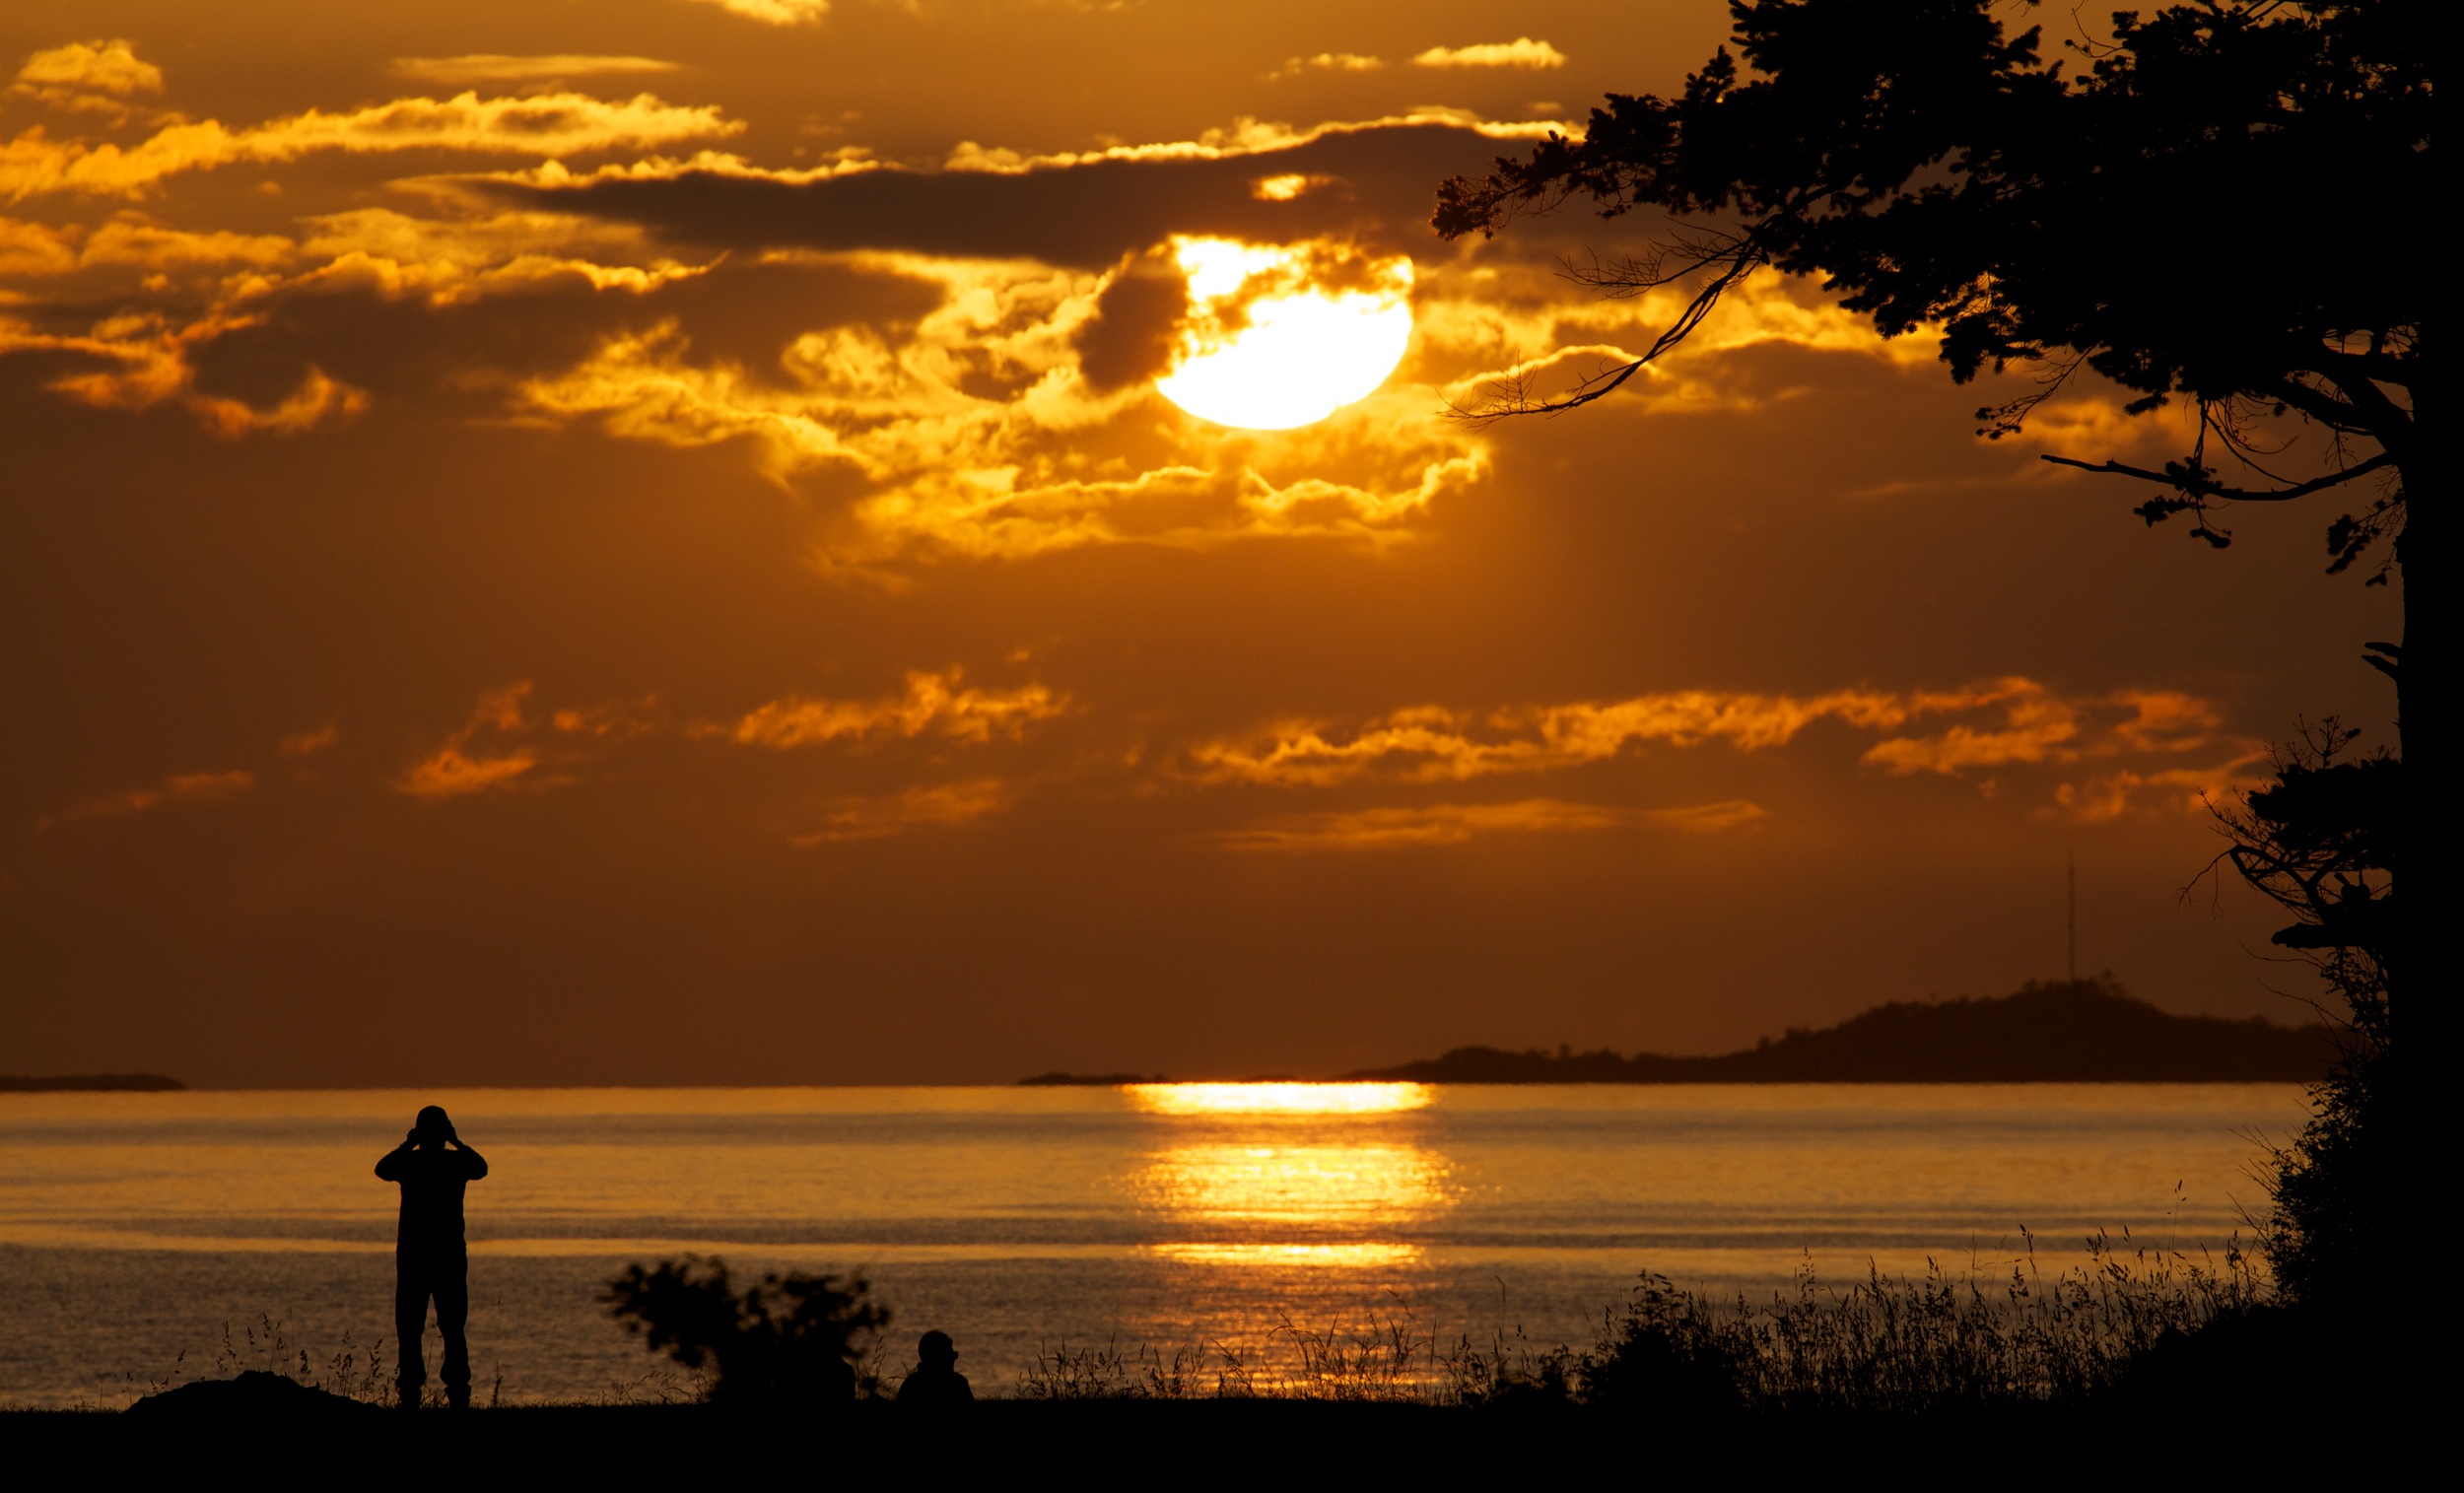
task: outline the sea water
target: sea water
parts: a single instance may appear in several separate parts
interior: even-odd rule
[[[721,1256],[740,1273],[790,1268],[862,1274],[894,1317],[884,1362],[902,1368],[921,1329],[950,1331],[981,1392],[1011,1392],[1040,1350],[1112,1344],[1266,1357],[1294,1332],[1371,1332],[1400,1323],[1424,1339],[1587,1344],[1646,1270],[1697,1289],[1760,1299],[1816,1280],[1942,1270],[1993,1286],[2029,1258],[2045,1274],[2075,1265],[2093,1231],[2166,1251],[2220,1253],[2265,1196],[2252,1172],[2262,1144],[2298,1127],[2303,1097],[2293,1085],[1289,1086],[1065,1088],[607,1089],[0,1095],[0,1403],[115,1405],[151,1386],[244,1367],[325,1368],[340,1351],[389,1355],[393,1189],[370,1172],[425,1103],[442,1103],[492,1169],[468,1193],[474,1361],[483,1400],[618,1399],[668,1384],[595,1298],[623,1265],[691,1254]]]

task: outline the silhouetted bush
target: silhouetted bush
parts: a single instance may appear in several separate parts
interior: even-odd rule
[[[1750,1349],[1696,1298],[1672,1289],[1665,1279],[1647,1276],[1597,1352],[1571,1362],[1543,1362],[1534,1379],[1536,1387],[1601,1404],[1651,1409],[1666,1414],[1692,1419],[1737,1410],[1745,1402],[1742,1388],[1751,1363]]]
[[[722,1259],[686,1255],[646,1270],[638,1262],[611,1281],[599,1298],[626,1329],[687,1370],[713,1374],[712,1400],[724,1403],[842,1402],[852,1399],[859,1387],[856,1364],[890,1319],[888,1311],[867,1301],[868,1283],[860,1278],[798,1272],[769,1273],[740,1293]]]
[[[2401,1158],[2391,992],[2400,941],[2392,875],[2406,807],[2402,763],[2382,752],[2348,761],[2357,733],[2330,717],[2278,749],[2275,781],[2220,808],[2218,818],[2231,846],[2222,858],[2296,919],[2270,940],[2308,962],[2347,1008],[2336,1029],[2339,1061],[2310,1091],[2313,1116],[2289,1146],[2271,1149],[2265,1176],[2274,1205],[2259,1239],[2284,1297],[2296,1306],[2340,1309],[2348,1293],[2367,1290],[2402,1236],[2399,1215],[2411,1194]]]
[[[2386,1049],[2364,1023],[2357,1022],[2346,1055],[2329,1078],[2311,1089],[2313,1115],[2291,1145],[2272,1151],[2268,1181],[2275,1206],[2260,1239],[2281,1290],[2294,1304],[2337,1308],[2347,1297],[2369,1290],[2397,1233],[2395,1214],[2403,1184],[2393,1152],[2394,1118]]]

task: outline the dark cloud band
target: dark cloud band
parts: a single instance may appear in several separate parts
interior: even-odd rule
[[[1471,128],[1446,124],[1403,124],[1334,132],[1286,149],[1208,159],[1107,160],[1008,173],[889,169],[804,182],[698,171],[663,179],[601,180],[569,187],[497,187],[529,205],[645,225],[678,242],[728,248],[891,249],[959,257],[1026,257],[1070,267],[1103,268],[1173,234],[1224,236],[1256,241],[1285,241],[1339,233],[1388,249],[1426,249],[1434,242],[1426,226],[1435,183],[1452,173],[1485,169],[1501,143]],[[1257,182],[1276,175],[1323,179],[1283,201],[1260,195]]]

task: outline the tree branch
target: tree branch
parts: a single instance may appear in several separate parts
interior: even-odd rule
[[[1573,393],[1558,398],[1534,401],[1526,396],[1524,377],[1517,376],[1510,387],[1490,386],[1499,391],[1484,404],[1470,409],[1452,407],[1452,417],[1482,426],[1513,416],[1562,414],[1597,401],[1614,391],[1646,365],[1683,341],[1708,314],[1726,291],[1767,260],[1764,252],[1751,234],[1741,236],[1727,252],[1730,264],[1695,296],[1672,325],[1662,332],[1640,358],[1585,379]]]
[[[2165,471],[2155,471],[2110,460],[2100,463],[2048,454],[2039,457],[2046,462],[2102,474],[2120,475],[2169,486],[2197,497],[2243,502],[2279,502],[2290,501],[2350,482],[2395,462],[2391,453],[2384,451],[2344,470],[2287,488],[2271,490],[2240,489],[2210,483],[2184,464],[2170,463]]]

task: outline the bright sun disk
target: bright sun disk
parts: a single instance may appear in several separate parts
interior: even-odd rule
[[[1312,424],[1373,393],[1401,363],[1412,331],[1409,258],[1361,262],[1363,285],[1329,288],[1313,279],[1311,255],[1305,247],[1247,244],[1222,238],[1175,238],[1175,258],[1188,280],[1192,309],[1172,371],[1157,380],[1157,388],[1178,407],[1201,419],[1241,429],[1281,430]]]

